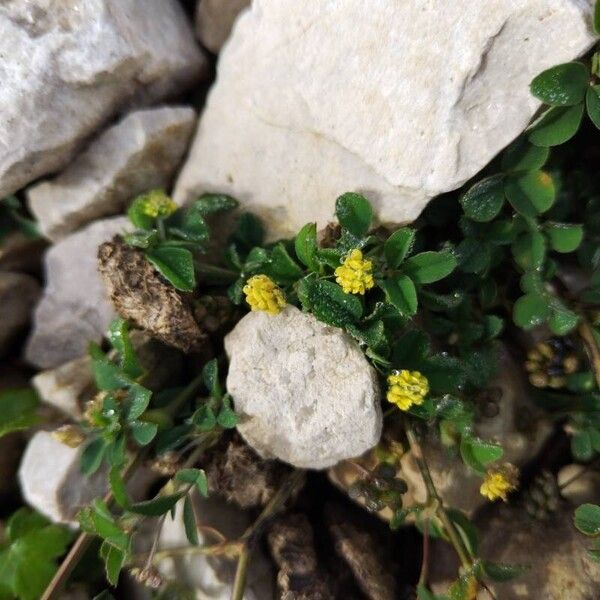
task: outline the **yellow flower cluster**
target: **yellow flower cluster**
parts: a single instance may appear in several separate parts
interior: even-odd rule
[[[274,315],[278,314],[286,305],[286,301],[282,291],[267,275],[255,275],[249,279],[243,289],[246,296],[246,300],[253,311],[264,311]]]
[[[163,190],[157,189],[149,192],[140,198],[139,200],[141,212],[145,215],[152,218],[165,217],[173,213],[177,208],[176,204]]]
[[[400,410],[407,411],[412,405],[421,405],[429,391],[429,383],[426,377],[417,371],[402,370],[393,373],[387,377],[388,386],[387,399],[389,402],[397,405]]]
[[[516,490],[518,482],[518,471],[516,467],[508,462],[500,466],[490,469],[486,474],[483,482],[480,488],[480,493],[485,497],[491,501],[501,499],[506,503],[508,493]]]
[[[360,249],[353,249],[348,255],[343,262],[335,271],[336,281],[342,288],[346,294],[359,294],[364,295],[365,291],[374,287],[374,281],[372,273],[372,261],[363,259],[363,255]]]

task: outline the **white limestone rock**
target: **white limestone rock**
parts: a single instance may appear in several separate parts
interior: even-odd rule
[[[0,2],[0,82],[0,104],[3,118],[0,123],[0,197],[13,192],[32,180],[65,166],[83,141],[127,105],[152,102],[178,93],[198,81],[206,68],[206,61],[195,42],[192,29],[179,3],[175,0],[33,0],[27,1]]]
[[[29,206],[39,223],[41,231],[49,238],[56,241],[90,221],[121,212],[129,201],[138,194],[153,188],[164,188],[168,187],[186,152],[196,118],[194,110],[188,107],[162,107],[132,112],[121,121],[104,132],[55,179],[36,184],[27,190]]]
[[[228,38],[236,18],[243,9],[250,5],[251,0],[199,0],[196,11],[196,33],[198,38],[206,48],[215,53],[218,53],[225,42]]]
[[[31,383],[36,390],[41,400],[57,409],[74,420],[78,420],[82,418],[84,403],[92,397],[96,391],[92,370],[91,357],[87,355],[67,362],[53,369],[48,369],[40,372],[31,379]]]
[[[241,418],[238,430],[248,443],[263,457],[280,459],[298,467],[322,469],[348,458],[362,454],[378,442],[382,426],[382,415],[376,374],[355,342],[342,330],[324,324],[291,305],[275,316],[262,312],[252,312],[245,316],[225,339],[225,348],[230,360],[227,388],[234,398],[235,407]]]
[[[30,320],[31,314],[40,293],[40,286],[34,278],[26,274],[0,271],[0,305],[1,309],[0,326],[0,355],[5,354],[16,337],[25,327]]]
[[[98,246],[131,226],[125,217],[114,217],[95,222],[60,241],[48,250],[44,258],[46,283],[42,298],[34,311],[34,327],[27,343],[25,356],[28,361],[41,368],[53,368],[85,354],[89,342],[100,340],[114,314],[96,267]]]
[[[335,197],[346,191],[361,191],[373,202],[381,222],[413,221],[431,197],[458,187],[479,171],[526,127],[540,103],[529,94],[529,83],[541,70],[581,55],[593,44],[588,0],[439,0],[423,1],[306,0],[300,9],[296,0],[255,0],[237,21],[229,41],[220,56],[217,84],[211,90],[192,150],[176,186],[176,201],[184,203],[201,191],[221,190],[237,197],[266,220],[272,237],[291,235],[305,223],[316,220],[321,227],[333,216]]]
[[[104,495],[106,488],[106,471],[101,469],[89,477],[82,474],[80,468],[80,460],[81,448],[71,448],[55,440],[49,431],[38,431],[29,442],[23,456],[19,471],[19,479],[25,502],[55,522],[71,524],[75,524],[77,511],[96,497]]]

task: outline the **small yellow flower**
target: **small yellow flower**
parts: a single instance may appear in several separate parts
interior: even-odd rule
[[[244,286],[243,291],[246,295],[246,300],[253,311],[264,311],[274,315],[278,314],[286,305],[286,301],[282,290],[267,276],[262,274],[251,277]]]
[[[149,192],[138,199],[140,206],[141,212],[145,215],[152,218],[164,217],[168,216],[177,210],[177,205],[163,190],[157,189]]]
[[[500,466],[490,469],[486,474],[483,482],[480,488],[480,493],[491,501],[501,499],[506,503],[508,493],[516,490],[518,482],[518,471],[516,467],[508,462]]]
[[[421,405],[429,391],[429,384],[427,378],[417,371],[402,370],[389,375],[387,380],[388,384],[387,399],[390,403],[396,404],[401,410],[405,411],[414,405]]]
[[[360,249],[353,249],[348,255],[343,262],[335,271],[336,281],[342,288],[345,293],[350,294],[359,294],[364,295],[365,291],[374,287],[374,281],[372,273],[372,261],[363,259],[363,255]]]

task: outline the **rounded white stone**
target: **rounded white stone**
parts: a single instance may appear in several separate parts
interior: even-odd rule
[[[263,457],[275,457],[298,467],[321,469],[365,452],[379,442],[382,426],[382,414],[376,373],[354,340],[341,329],[328,326],[294,307],[289,306],[277,316],[261,312],[252,312],[245,316],[225,339],[225,348],[230,360],[227,387],[234,399],[236,410],[241,418],[238,429],[247,442]]]

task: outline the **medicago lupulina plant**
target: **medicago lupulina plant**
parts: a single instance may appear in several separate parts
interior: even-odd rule
[[[509,501],[520,493],[518,468],[504,460],[499,442],[478,436],[476,422],[484,391],[497,372],[499,344],[516,345],[536,403],[569,435],[573,459],[591,465],[600,455],[600,191],[595,173],[566,143],[577,134],[591,137],[600,123],[600,87],[597,82],[599,60],[595,54],[590,67],[578,61],[548,69],[532,82],[531,92],[547,105],[532,126],[484,171],[481,178],[458,192],[434,200],[412,226],[389,229],[374,224],[373,208],[364,196],[350,191],[336,199],[336,222],[320,233],[314,223],[306,224],[294,238],[266,244],[261,220],[250,214],[240,214],[220,265],[202,261],[209,244],[211,215],[239,206],[229,195],[207,194],[185,208],[178,208],[164,192],[156,189],[135,199],[127,213],[136,230],[122,237],[198,312],[226,307],[234,322],[246,310],[263,310],[274,318],[290,304],[351,335],[381,377],[387,434],[375,452],[378,464],[372,469],[360,468],[360,477],[348,492],[371,511],[389,510],[392,529],[414,522],[427,539],[438,536],[455,549],[462,567],[445,596],[434,595],[428,586],[427,542],[417,587],[419,599],[472,599],[479,588],[523,574],[526,565],[494,564],[477,555],[477,531],[465,514],[448,505],[432,479],[426,448],[431,435],[480,479],[480,493],[488,501]],[[237,422],[233,401],[223,385],[226,364],[220,348],[223,330],[214,327],[212,355],[199,360],[177,384],[152,391],[125,319],[117,319],[108,330],[109,352],[95,345],[89,350],[97,391],[80,423],[62,426],[54,435],[69,446],[83,445],[82,470],[89,475],[105,468],[110,491],[79,512],[82,531],[51,582],[52,565],[36,586],[45,599],[55,598],[88,544],[97,537],[108,583],[115,585],[123,568],[150,587],[163,586],[156,566],[169,552],[154,545],[143,555],[136,550],[135,538],[152,517],[155,540],[178,502],[183,501],[182,516],[191,551],[238,560],[233,599],[242,599],[249,556],[268,519],[285,505],[303,483],[303,472],[294,470],[242,538],[201,545],[191,496],[209,494],[207,476],[200,467],[203,458]],[[27,427],[36,420],[36,398],[28,392],[20,392],[22,401],[16,409],[13,396],[0,396],[3,432]],[[161,488],[149,499],[133,500],[126,484],[138,467],[149,462],[162,468]],[[399,456],[412,452],[428,495],[424,502],[407,504]],[[600,531],[600,508],[584,503],[574,514],[576,527],[584,534],[596,538]],[[36,597],[20,587],[16,569],[0,573],[0,588],[22,598]],[[12,525],[0,555],[20,558],[16,549],[27,533]],[[44,557],[51,566],[70,539],[49,529],[58,541]],[[535,343],[524,334],[534,329],[543,341]],[[42,532],[53,526],[33,520],[31,525]],[[23,513],[14,517],[15,524],[31,518]],[[598,541],[589,554],[598,561]]]

